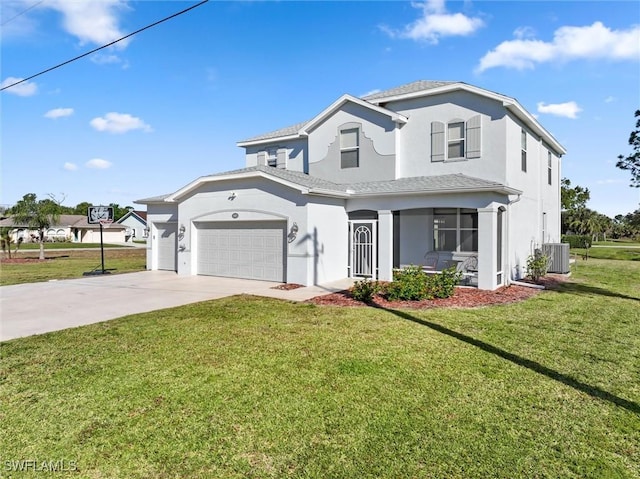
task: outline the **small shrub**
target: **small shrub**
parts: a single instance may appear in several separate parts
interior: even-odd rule
[[[570,246],[570,248],[587,248],[591,247],[592,243],[592,239],[590,235],[562,235],[561,240],[562,243],[568,243]]]
[[[543,277],[547,274],[549,258],[542,253],[540,249],[535,249],[534,255],[530,255],[527,260],[527,272],[529,277],[536,283]]]
[[[368,279],[363,280],[355,282],[351,290],[352,297],[359,301],[367,303],[371,302],[373,298],[380,290],[380,284],[376,281],[372,281]]]
[[[454,266],[453,268],[448,268],[439,273],[431,275],[427,278],[427,289],[429,297],[438,298],[449,298],[454,294],[455,286],[458,285],[462,277],[462,272],[457,270]]]
[[[411,266],[394,272],[394,281],[388,284],[385,290],[385,294],[388,300],[392,301],[403,300],[421,300],[429,298],[427,287],[427,274],[418,266]]]

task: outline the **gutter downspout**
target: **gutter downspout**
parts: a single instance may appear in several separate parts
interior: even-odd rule
[[[508,261],[506,262],[509,269],[509,273],[506,277],[506,285],[508,286],[512,284],[512,276],[511,255],[511,231],[510,224],[511,222],[510,218],[511,214],[511,206],[521,200],[522,193],[519,193],[516,198],[512,200],[507,204],[508,208],[508,213],[506,216],[506,230],[508,233],[506,236],[506,248],[508,255]]]

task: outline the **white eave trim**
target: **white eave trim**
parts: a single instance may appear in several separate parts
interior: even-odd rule
[[[508,110],[512,112],[528,127],[555,151],[555,153],[559,156],[566,154],[566,149],[529,113],[516,101],[512,99],[512,100],[503,102],[503,106]]]
[[[298,132],[298,133],[281,136],[276,136],[268,138],[258,139],[238,142],[235,144],[239,147],[245,147],[259,145],[276,141],[281,142],[279,141],[297,140],[307,135],[302,132]]]
[[[489,98],[499,102],[506,108],[511,111],[533,131],[537,134],[554,149],[557,154],[561,156],[566,154],[566,149],[530,114],[513,98],[493,92],[461,82],[458,82],[426,90],[386,97],[370,100],[371,103],[377,104],[410,99],[447,93],[460,90],[465,91]]]
[[[299,132],[302,135],[306,134],[307,135],[318,125],[323,122],[344,105],[350,102],[388,117],[397,124],[407,124],[408,118],[398,113],[348,94],[343,95],[337,100],[306,124]]]
[[[496,185],[478,186],[458,187],[444,188],[429,190],[420,189],[416,190],[397,191],[375,192],[360,193],[352,191],[349,191],[349,197],[388,196],[396,196],[411,195],[409,196],[424,195],[453,194],[468,193],[494,192],[507,195],[521,195],[523,192],[517,189],[503,185]]]
[[[204,184],[208,183],[251,178],[264,178],[294,189],[304,194],[308,194],[310,190],[302,185],[273,176],[259,170],[241,173],[201,177],[192,182],[169,196],[163,201],[168,202],[177,202],[182,197],[198,188]]]

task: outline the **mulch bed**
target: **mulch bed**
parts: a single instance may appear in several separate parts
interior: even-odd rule
[[[501,304],[507,304],[522,301],[541,293],[543,290],[526,286],[510,285],[493,291],[479,290],[475,288],[463,287],[456,288],[453,296],[449,298],[418,301],[388,301],[380,295],[376,295],[371,303],[367,304],[354,299],[348,290],[311,298],[308,302],[319,305],[346,306],[355,307],[374,306],[387,309],[424,309],[448,307],[459,308],[471,308]],[[548,275],[539,282],[547,289],[552,289],[565,278],[559,275]]]
[[[292,290],[304,287],[303,285],[294,283],[285,283],[273,287],[270,289],[285,290]]]

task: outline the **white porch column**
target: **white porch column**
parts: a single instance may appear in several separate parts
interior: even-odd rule
[[[497,216],[498,206],[492,206],[485,208],[478,208],[478,289],[493,290],[498,287],[497,280]]]
[[[380,210],[378,214],[378,279],[384,281],[391,281],[393,278],[393,219],[393,213],[389,210]]]

